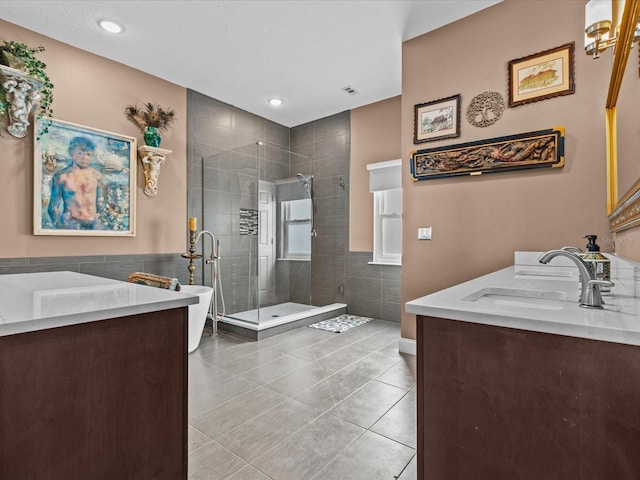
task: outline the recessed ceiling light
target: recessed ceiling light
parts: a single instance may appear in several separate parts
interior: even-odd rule
[[[273,106],[279,106],[282,104],[282,100],[278,98],[273,98],[269,100],[269,104]]]
[[[98,22],[99,26],[108,32],[113,33],[121,33],[124,29],[121,25],[117,23],[110,20],[101,20]]]

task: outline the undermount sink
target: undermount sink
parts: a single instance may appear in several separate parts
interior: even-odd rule
[[[551,291],[509,288],[495,287],[487,287],[479,290],[462,299],[463,301],[474,302],[475,304],[529,308],[533,308],[547,310],[561,310],[566,300],[566,293],[561,291]]]

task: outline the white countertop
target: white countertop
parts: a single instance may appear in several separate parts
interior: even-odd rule
[[[183,293],[68,271],[0,275],[0,336],[10,335],[132,315],[187,306],[199,302],[199,297]]]
[[[406,312],[415,314],[476,323],[634,345],[640,345],[640,265],[607,254],[611,261],[612,280],[616,283],[610,294],[603,294],[604,306],[603,310],[580,307],[577,268],[568,260],[557,257],[545,266],[531,261],[520,261],[523,257],[537,259],[541,252],[517,252],[515,265],[406,303]],[[524,296],[507,296],[515,290]],[[537,298],[525,298],[528,293]]]

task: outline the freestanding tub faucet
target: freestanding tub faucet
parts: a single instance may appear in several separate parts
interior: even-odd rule
[[[602,280],[597,280],[593,271],[579,256],[566,250],[559,250],[552,250],[545,253],[539,257],[539,263],[547,264],[553,258],[557,256],[562,256],[568,258],[574,262],[578,268],[580,275],[581,288],[580,303],[580,307],[601,309],[604,303],[598,286],[614,286],[613,282]]]

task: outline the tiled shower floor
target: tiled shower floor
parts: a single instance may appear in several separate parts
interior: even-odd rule
[[[189,480],[372,480],[383,479],[416,480],[415,357],[398,353],[399,324],[375,320],[340,334],[304,327],[257,342],[247,342],[232,336],[204,337],[198,349],[189,355]]]

